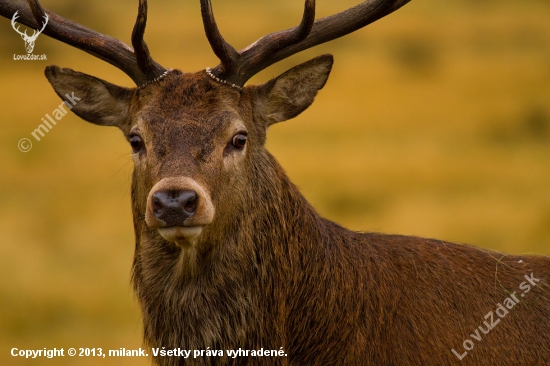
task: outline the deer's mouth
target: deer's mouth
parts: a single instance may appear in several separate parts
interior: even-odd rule
[[[157,229],[160,235],[167,241],[176,243],[181,246],[188,246],[192,244],[195,240],[202,232],[204,226],[200,225],[201,226],[175,226],[161,227]]]
[[[156,229],[165,240],[176,243],[183,247],[188,247],[194,244],[196,240],[201,234],[205,226],[213,222],[215,211],[209,194],[201,185],[191,178],[181,177],[172,177],[163,179],[153,186],[148,196],[145,217],[146,224],[151,229]]]

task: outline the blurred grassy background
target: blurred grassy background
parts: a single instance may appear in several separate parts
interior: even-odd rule
[[[298,118],[271,128],[268,146],[306,196],[323,215],[352,229],[431,237],[516,253],[538,252],[550,255],[550,2],[542,0],[467,0],[451,2],[416,0],[394,14],[354,34],[287,59],[256,76],[251,82],[262,82],[320,53],[334,53],[336,61],[330,80],[311,108]],[[101,61],[44,36],[38,38],[34,54],[47,54],[48,62],[13,61],[13,54],[25,54],[22,39],[12,30],[8,19],[0,20],[0,74],[3,123],[0,135],[0,241],[0,364],[146,365],[148,359],[88,359],[20,360],[9,357],[10,348],[77,347],[136,348],[141,345],[141,317],[129,283],[133,246],[129,188],[132,165],[129,147],[116,129],[96,127],[68,114],[28,153],[19,152],[17,142],[36,128],[45,114],[53,111],[60,102],[43,75],[44,66],[52,64],[76,69],[122,85],[133,85],[123,73]],[[164,66],[193,71],[218,64],[203,34],[198,1],[150,0],[146,39],[155,59]],[[212,1],[223,36],[239,49],[265,34],[297,24],[301,18],[302,1]],[[62,0],[42,0],[45,8],[128,43],[138,5],[136,0],[81,2]],[[318,18],[357,4],[358,0],[318,0]]]

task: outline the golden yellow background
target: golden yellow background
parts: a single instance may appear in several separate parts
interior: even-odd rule
[[[481,246],[507,252],[550,254],[550,21],[550,2],[542,0],[470,0],[456,1],[414,0],[401,10],[354,34],[294,56],[257,75],[251,82],[263,82],[297,64],[322,53],[334,53],[335,64],[331,77],[311,108],[297,118],[270,128],[268,147],[305,195],[323,215],[351,229],[423,236]],[[10,357],[10,348],[76,347],[137,348],[141,346],[141,316],[130,286],[130,271],[134,244],[129,190],[132,165],[129,147],[117,129],[93,126],[71,114],[64,117],[39,143],[29,134],[61,103],[42,74],[45,66],[52,64],[72,68],[129,87],[133,82],[116,68],[41,34],[33,53],[47,55],[48,61],[13,61],[13,54],[25,54],[23,42],[6,20],[0,22],[0,97],[1,103],[0,160],[0,365],[147,365],[149,360],[132,358],[70,358],[23,360]],[[150,0],[146,38],[154,58],[164,66],[193,72],[218,63],[203,33],[198,1]],[[226,39],[240,50],[264,34],[296,25],[301,18],[302,1],[214,0],[213,4],[220,28]],[[137,10],[137,0],[97,1],[42,0],[45,8],[128,43]],[[318,18],[357,4],[358,0],[318,0]],[[32,151],[22,154],[16,146],[21,137],[33,140]]]

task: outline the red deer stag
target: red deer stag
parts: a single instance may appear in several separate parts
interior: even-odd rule
[[[49,66],[44,73],[59,96],[74,92],[81,100],[72,109],[79,117],[98,125],[119,127],[133,150],[132,207],[136,241],[132,280],[143,314],[145,344],[153,349],[221,350],[222,356],[162,356],[152,351],[153,361],[160,365],[451,365],[548,365],[550,361],[550,259],[537,256],[514,256],[432,239],[349,231],[319,216],[264,147],[268,126],[297,116],[308,107],[329,76],[333,63],[332,55],[323,55],[301,64],[262,85],[244,85],[257,72],[295,53],[348,34],[400,8],[410,0],[369,0],[338,14],[314,21],[315,0],[306,0],[302,21],[297,27],[268,35],[238,52],[220,35],[209,0],[200,0],[205,33],[221,64],[192,74],[164,68],[152,59],[143,38],[147,14],[147,1],[141,0],[132,36],[133,48],[44,10],[37,1],[2,0],[0,14],[10,19],[17,10],[22,23],[35,28],[46,15],[51,19],[43,33],[100,58],[123,70],[137,84],[136,88],[121,87],[73,70]],[[281,350],[286,353],[276,357],[232,356],[226,350]]]

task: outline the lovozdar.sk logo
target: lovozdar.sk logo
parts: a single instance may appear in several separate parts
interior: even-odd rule
[[[16,25],[16,20],[19,16],[17,10],[13,16],[11,22],[13,29],[21,36],[25,43],[26,55],[18,55],[14,54],[14,60],[46,60],[47,58],[45,54],[41,55],[36,55],[32,54],[35,46],[35,42],[38,36],[43,32],[47,25],[49,20],[48,16],[44,14],[44,21],[42,27],[39,31],[33,29],[33,33],[31,36],[27,35],[27,29],[23,33],[19,29],[19,25]]]

